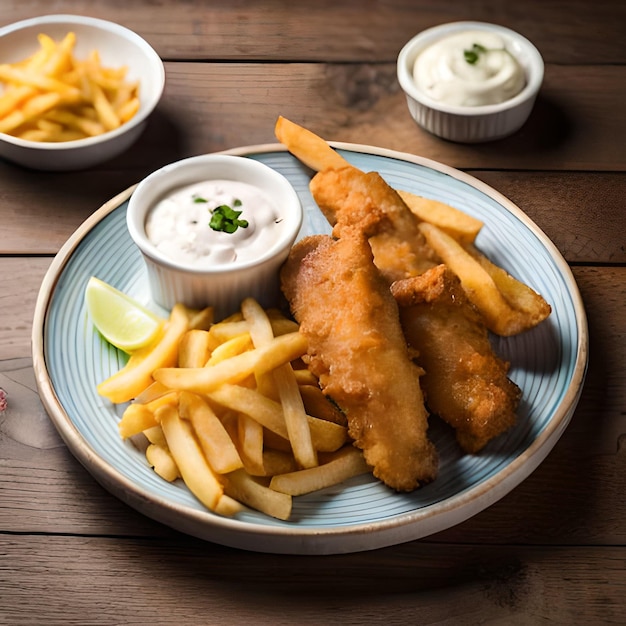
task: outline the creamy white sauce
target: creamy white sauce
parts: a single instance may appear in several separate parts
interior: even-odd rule
[[[432,99],[450,105],[469,107],[501,103],[517,95],[525,87],[525,75],[522,67],[512,54],[505,49],[505,42],[498,34],[482,31],[465,31],[445,37],[434,43],[419,54],[413,67],[413,77],[419,89]],[[465,55],[466,50],[475,62],[468,62]],[[474,48],[475,44],[481,47],[478,51]]]
[[[209,180],[182,187],[160,200],[149,213],[146,222],[146,233],[150,241],[166,256],[175,261],[201,268],[246,262],[259,258],[272,247],[285,225],[277,209],[259,188],[246,183],[226,180]],[[209,226],[213,211],[222,204],[241,212],[238,219],[248,221],[247,227],[238,227],[234,233],[218,232]]]

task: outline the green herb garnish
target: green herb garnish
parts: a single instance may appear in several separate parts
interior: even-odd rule
[[[196,203],[207,203],[208,201],[208,200],[200,196],[193,196],[193,202]]]
[[[227,205],[220,205],[213,210],[209,226],[214,230],[224,232],[231,234],[235,232],[239,227],[244,228],[248,227],[248,221],[238,219],[242,212],[243,211],[237,211]],[[235,199],[234,206],[241,206],[241,201]]]
[[[464,50],[464,57],[466,62],[473,65],[477,63],[481,55],[487,52],[486,48],[480,44],[474,43],[470,49]]]

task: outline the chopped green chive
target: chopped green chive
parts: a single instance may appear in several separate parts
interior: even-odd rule
[[[231,207],[227,205],[222,205],[217,207],[213,210],[209,226],[214,230],[224,232],[231,234],[235,232],[239,227],[243,228],[247,228],[249,224],[247,220],[242,220],[238,219],[242,212],[243,211],[236,211]],[[235,200],[233,204],[236,206],[241,206],[241,201]]]
[[[481,55],[487,52],[486,48],[480,44],[474,43],[470,49],[464,50],[464,57],[466,62],[473,65],[477,63]]]

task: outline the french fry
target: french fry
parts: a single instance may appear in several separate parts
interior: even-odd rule
[[[122,438],[129,438],[158,424],[155,417],[156,412],[160,407],[168,404],[175,405],[178,403],[178,393],[167,389],[167,393],[158,396],[148,402],[141,403],[136,401],[127,406],[118,425],[118,429]]]
[[[210,306],[199,310],[189,310],[189,329],[194,330],[204,330],[209,331],[213,324],[214,318],[214,308]]]
[[[146,429],[143,431],[144,435],[149,442],[153,444],[158,445],[162,447],[167,447],[167,443],[162,429],[160,425],[157,425]]]
[[[259,483],[244,470],[237,470],[224,477],[225,484],[224,491],[227,495],[253,508],[278,519],[287,520],[291,514],[292,504],[291,496],[281,493]]]
[[[135,96],[130,98],[125,102],[115,109],[121,124],[127,123],[129,121],[137,114],[140,108],[140,101],[138,97]]]
[[[239,321],[219,322],[213,325],[209,330],[210,338],[210,344],[213,348],[230,339],[249,332],[249,325],[247,321],[243,320],[237,320]],[[273,335],[278,336],[298,331],[298,327],[297,323],[284,317],[276,318],[270,317],[270,322],[272,327]]]
[[[46,119],[50,121],[56,122],[63,126],[67,130],[75,130],[85,134],[85,136],[96,136],[102,134],[105,130],[100,122],[86,115],[80,111],[75,112],[70,110],[57,109],[49,111],[46,115]]]
[[[212,352],[209,360],[205,363],[207,367],[212,367],[223,361],[228,360],[235,356],[239,355],[253,348],[253,344],[249,333],[244,333],[226,341],[215,348]]]
[[[503,336],[512,336],[530,328],[543,318],[536,317],[532,318],[525,311],[516,309],[507,300],[490,274],[477,259],[468,252],[460,243],[437,227],[431,224],[424,222],[418,226],[429,244],[447,266],[459,277],[462,286],[470,300],[480,312],[488,329],[494,333]],[[502,285],[506,280],[499,275],[499,281]]]
[[[178,366],[183,368],[190,367],[202,367],[207,364],[211,352],[209,343],[210,339],[208,330],[190,329],[183,336],[179,344],[178,359]]]
[[[273,400],[261,394],[258,390],[241,387],[233,384],[226,383],[216,387],[207,393],[208,397],[213,401],[238,413],[242,413],[253,418],[267,429],[288,440],[288,433],[280,403]]]
[[[81,94],[78,88],[59,79],[16,67],[6,64],[0,64],[0,81],[9,84],[20,86],[32,87],[38,90],[45,91],[54,92],[60,95],[68,97],[70,101],[77,101]]]
[[[303,369],[295,368],[294,373],[296,380],[300,386],[309,385],[318,385],[318,380],[315,376],[311,371],[307,369]]]
[[[249,415],[270,431],[289,441],[289,436],[281,404],[264,396],[256,390],[244,388],[229,384],[222,384],[208,393],[209,398],[218,403],[235,411]],[[347,441],[347,429],[340,425],[307,415],[314,450],[325,452],[335,451]]]
[[[223,493],[216,506],[215,511],[219,515],[226,517],[231,517],[245,510],[246,508],[243,504],[231,497]]]
[[[274,375],[287,428],[289,441],[291,442],[294,455],[299,465],[304,468],[314,467],[318,464],[317,455],[313,442],[309,418],[305,410],[299,387],[289,363],[276,369]]]
[[[151,443],[146,450],[146,458],[148,462],[153,468],[158,475],[168,482],[172,482],[181,476],[177,465],[168,448],[165,446]]]
[[[134,400],[135,403],[143,404],[147,404],[161,397],[172,393],[172,390],[161,384],[153,381],[149,386],[140,393]]]
[[[328,169],[338,169],[351,165],[324,140],[310,131],[279,115],[275,127],[275,134],[278,140],[285,145],[290,152],[306,165],[316,171],[322,171]]]
[[[220,474],[227,473],[243,467],[243,463],[231,438],[221,422],[207,402],[201,396],[188,392],[181,392],[179,402],[179,413],[182,418],[190,421],[199,443],[207,460],[214,471]]]
[[[296,460],[303,467],[313,467],[317,465],[317,455],[313,445],[307,416],[297,382],[290,364],[288,363],[276,368],[273,372],[282,408],[289,439],[291,443]],[[250,323],[250,334],[255,345],[259,347],[269,345],[273,339],[273,332],[269,318],[257,301],[251,298],[246,298],[242,303],[241,308],[244,318]]]
[[[34,119],[58,105],[61,101],[61,96],[57,93],[42,93],[44,94],[35,95],[24,103],[21,108],[13,111],[0,120],[0,132],[7,133]]]
[[[126,439],[138,434],[150,428],[158,425],[153,411],[143,404],[132,403],[126,408],[118,425],[118,429],[121,437]]]
[[[227,341],[234,338],[248,333],[248,325],[246,321],[242,320],[236,321],[223,321],[213,324],[209,330],[209,343],[211,350],[212,350]]]
[[[237,423],[237,436],[239,444],[239,450],[246,469],[252,475],[265,475],[263,455],[263,427],[257,421],[246,415],[240,414]]]
[[[451,206],[439,201],[423,197],[406,191],[398,190],[397,192],[408,207],[419,219],[435,225],[462,243],[472,243],[483,226],[483,222]]]
[[[224,491],[222,485],[209,465],[194,435],[191,425],[185,420],[181,419],[177,409],[170,404],[157,410],[157,419],[161,425],[171,454],[187,487],[208,509],[214,511]]]
[[[273,476],[270,482],[270,488],[280,492],[295,496],[306,494],[338,484],[354,476],[370,472],[371,468],[366,464],[361,451],[352,446],[346,446],[333,455],[328,461],[314,468],[304,469],[280,475]]]
[[[103,127],[108,131],[113,130],[119,127],[121,123],[116,113],[101,87],[95,81],[91,81],[91,90],[93,106]]]
[[[296,471],[301,469],[298,464],[292,452],[270,449],[263,450],[263,467],[265,476],[272,476]]]
[[[338,407],[325,396],[319,386],[311,384],[300,385],[299,389],[307,414],[328,421],[344,426],[347,426],[347,419],[344,413],[341,412]]]
[[[516,279],[501,268],[493,263],[472,245],[468,245],[464,248],[481,266],[490,276],[507,302],[515,309],[525,314],[525,322],[521,325],[523,329],[530,328],[538,324],[549,316],[551,312],[551,308],[544,298],[527,285]]]
[[[13,110],[20,106],[23,102],[34,95],[35,89],[28,85],[9,85],[0,96],[0,119],[6,116]]]
[[[57,45],[51,38],[41,34],[38,38],[44,46],[48,53],[41,66],[41,70],[44,75],[56,76],[71,68],[72,60],[72,52],[76,42],[76,34],[70,31]]]
[[[145,406],[150,410],[156,413],[157,409],[167,404],[175,405],[178,403],[179,393],[176,391],[169,390],[168,393],[159,396],[146,403]]]
[[[310,430],[314,448],[319,452],[334,452],[349,440],[347,428],[338,424],[311,416],[308,416]]]
[[[271,315],[271,312],[268,312],[268,315],[272,329],[273,335],[278,336],[298,331],[299,326],[296,322],[281,315],[279,317]]]
[[[207,393],[226,383],[240,382],[255,372],[269,371],[285,363],[302,356],[306,350],[306,339],[299,333],[290,333],[276,338],[268,345],[250,350],[234,356],[211,367],[181,369],[173,367],[167,367],[156,369],[153,374],[154,379],[173,389],[187,390],[202,393]]]
[[[179,340],[187,330],[188,318],[185,307],[177,304],[173,307],[163,335],[156,345],[148,347],[146,351],[139,350],[132,355],[125,367],[98,385],[97,390],[99,394],[114,403],[124,403],[136,397],[149,386],[153,381],[152,373],[159,368],[175,364],[177,360]]]

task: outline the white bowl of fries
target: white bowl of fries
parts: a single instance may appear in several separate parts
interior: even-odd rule
[[[136,33],[120,25],[100,19],[75,15],[50,15],[25,20],[0,28],[0,157],[33,169],[57,171],[84,169],[118,156],[138,139],[163,92],[165,77],[163,63],[152,47]]]
[[[127,225],[130,236],[141,252],[145,261],[152,298],[157,304],[169,310],[178,302],[193,308],[212,306],[218,319],[237,311],[242,300],[247,297],[254,297],[264,306],[273,305],[279,298],[279,271],[299,233],[303,220],[303,209],[296,191],[284,176],[270,167],[252,158],[223,154],[206,154],[180,160],[160,168],[141,181],[130,198],[127,213]],[[193,186],[216,181],[223,185],[244,184],[255,190],[258,198],[267,200],[276,211],[276,220],[271,222],[272,231],[264,246],[257,248],[252,256],[238,255],[232,260],[214,261],[204,259],[200,262],[166,253],[148,234],[147,223],[152,210]],[[184,247],[196,237],[196,232],[188,232],[188,223],[177,222],[171,228],[182,236],[172,245]],[[256,220],[256,205],[252,202],[241,217],[249,219],[249,230],[257,233],[271,226]],[[210,219],[211,204],[200,205],[209,209],[205,214],[207,224]],[[235,251],[243,243],[238,237],[234,242]],[[177,205],[174,214],[182,213],[181,205]],[[224,237],[216,246],[223,246]]]

